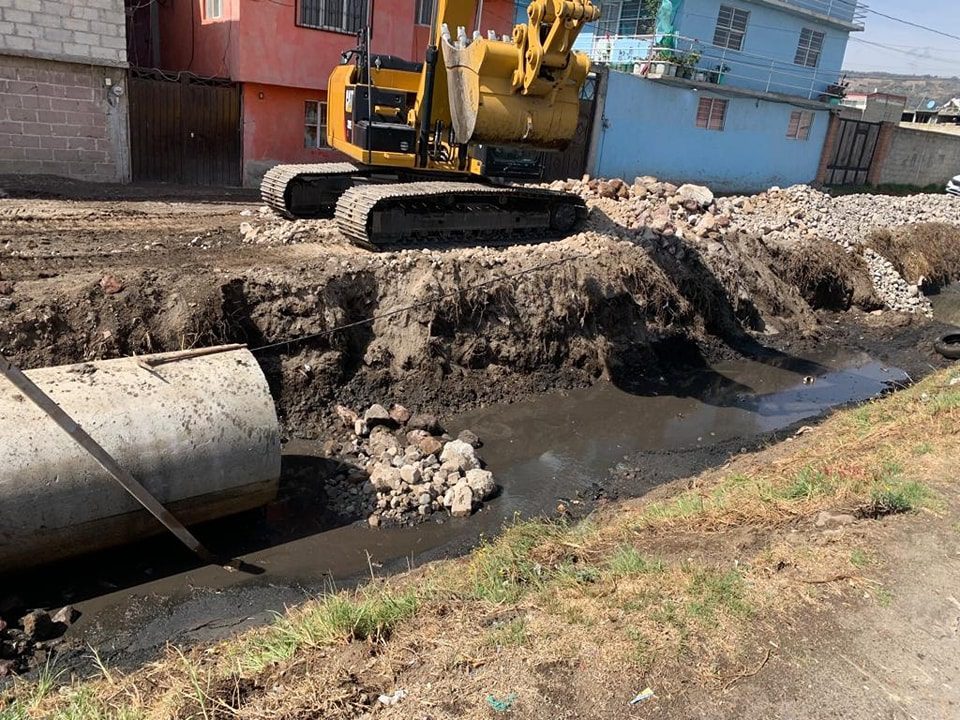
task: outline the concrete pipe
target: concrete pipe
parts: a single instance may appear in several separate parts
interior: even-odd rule
[[[251,353],[245,349],[231,349],[201,356],[175,353],[37,369],[25,373],[184,524],[201,522],[260,506],[275,498],[280,472],[280,445],[278,419],[265,377]],[[0,574],[137,540],[166,530],[55,423],[0,375]]]

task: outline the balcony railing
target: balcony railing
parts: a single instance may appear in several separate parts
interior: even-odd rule
[[[761,92],[784,94],[811,100],[827,101],[843,96],[837,85],[841,69],[809,68],[792,63],[750,53],[719,48],[694,39],[681,36],[668,36],[639,35],[635,36],[581,36],[576,48],[589,54],[594,61],[653,78],[671,77],[718,84]]]
[[[787,4],[861,26],[862,27],[867,15],[867,6],[857,0],[781,0]]]

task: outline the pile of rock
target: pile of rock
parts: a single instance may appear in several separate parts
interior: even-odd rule
[[[375,403],[361,415],[344,406],[337,406],[336,411],[349,433],[347,441],[341,444],[341,456],[352,469],[338,474],[328,481],[326,491],[332,509],[340,515],[350,517],[365,515],[372,526],[384,524],[414,524],[444,510],[456,518],[468,516],[497,491],[493,474],[485,469],[477,451],[481,444],[479,438],[471,431],[463,431],[456,440],[445,433],[433,415],[414,415],[401,405],[394,405],[389,409]]]
[[[677,240],[692,242],[706,241],[707,249],[714,248],[726,229],[756,235],[768,243],[787,244],[808,240],[819,240],[837,243],[850,253],[861,253],[870,269],[876,293],[889,309],[905,312],[932,315],[931,306],[918,287],[907,282],[887,260],[868,248],[869,234],[875,229],[930,222],[946,222],[956,224],[960,221],[960,201],[945,195],[923,195],[922,199],[863,194],[855,194],[834,198],[809,186],[799,185],[783,189],[775,187],[753,196],[716,197],[708,187],[690,184],[677,186],[650,176],[637,177],[632,184],[620,179],[593,179],[586,176],[579,180],[556,181],[544,187],[580,194],[597,211],[590,214],[589,231],[625,239],[640,240],[648,247],[673,248]]]
[[[52,614],[44,610],[34,610],[21,617],[18,623],[9,623],[0,616],[0,678],[13,674],[21,673],[46,662],[55,646],[59,644],[63,635],[80,614],[71,606],[66,606]]]

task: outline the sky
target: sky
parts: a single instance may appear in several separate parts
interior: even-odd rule
[[[882,71],[909,74],[927,74],[949,77],[960,76],[960,41],[887,19],[867,12],[864,32],[851,33],[843,69],[863,71]],[[871,9],[960,37],[960,0],[915,0],[911,3],[900,0],[866,0],[866,5]],[[879,47],[866,43],[878,43],[888,47]]]

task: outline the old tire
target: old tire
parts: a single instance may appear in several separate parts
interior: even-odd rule
[[[954,332],[941,335],[934,343],[934,349],[942,356],[949,359],[960,359],[960,332]]]

